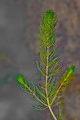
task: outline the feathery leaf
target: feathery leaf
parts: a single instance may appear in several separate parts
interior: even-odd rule
[[[43,76],[45,76],[46,75],[43,67],[42,69],[41,69],[37,61],[36,60],[36,64],[38,69]]]
[[[48,108],[49,107],[47,107],[40,105],[33,105],[32,107],[33,109],[38,111],[42,111]]]
[[[60,58],[58,57],[57,57],[52,60],[53,61],[48,62],[48,67],[50,67],[54,65],[58,62]]]

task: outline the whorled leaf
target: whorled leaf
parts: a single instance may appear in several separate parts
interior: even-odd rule
[[[48,62],[48,67],[52,67],[52,66],[57,64],[59,62],[60,58],[58,57],[57,57],[52,60],[53,61]]]
[[[55,66],[54,69],[51,73],[50,72],[48,76],[51,77],[55,75],[59,74],[59,73],[61,70],[62,66],[58,66],[57,69]],[[55,68],[56,68],[56,69],[55,70]]]
[[[46,74],[44,68],[40,68],[40,66],[36,60],[36,64],[38,69],[43,76],[47,75]]]
[[[47,100],[45,95],[42,91],[40,86],[36,85],[35,87],[35,91],[36,97],[37,95],[40,99],[40,100],[44,101],[45,104],[47,104]],[[36,101],[37,99],[33,97]]]
[[[33,110],[42,111],[48,108],[49,107],[46,107],[42,105],[34,105],[32,106]]]

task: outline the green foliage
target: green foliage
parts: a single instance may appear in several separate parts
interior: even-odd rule
[[[45,106],[40,104],[41,105],[35,105],[37,106],[33,105],[32,108],[37,111],[42,111],[48,108],[46,107]]]
[[[56,24],[56,16],[55,12],[51,11],[48,11],[44,13],[41,24],[40,25],[40,33],[39,40],[41,44],[45,47],[49,47],[48,48],[54,44],[55,40],[55,34],[53,28],[55,28]]]
[[[16,77],[16,79],[19,85],[24,91],[28,92],[28,94],[32,94],[32,89],[34,92],[34,87],[30,82],[26,80],[24,76],[21,74],[17,74]]]
[[[40,51],[39,55],[40,63],[38,63],[37,59],[36,62],[35,61],[37,67],[44,79],[44,83],[46,84],[41,84],[41,86],[39,85],[35,85],[27,81],[24,76],[20,74],[18,75],[17,75],[16,79],[20,87],[33,96],[34,100],[35,100],[40,103],[38,104],[40,105],[33,106],[33,109],[41,111],[47,109],[49,109],[54,119],[55,120],[62,120],[61,115],[60,113],[57,119],[55,116],[53,110],[52,112],[52,106],[54,107],[60,105],[62,102],[63,104],[63,97],[64,97],[63,93],[67,86],[71,83],[73,79],[72,78],[75,68],[73,65],[65,72],[64,72],[62,76],[58,82],[57,81],[55,76],[59,74],[61,71],[62,66],[60,65],[60,61],[61,57],[54,57],[56,56],[56,52],[55,29],[57,22],[57,18],[56,13],[51,10],[47,10],[43,15],[42,21],[40,25],[40,33],[39,37],[40,47]]]

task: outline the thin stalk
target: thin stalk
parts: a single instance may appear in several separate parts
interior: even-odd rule
[[[47,59],[46,72],[46,83],[45,88],[47,100],[49,111],[50,109],[50,112],[52,115],[53,116],[54,120],[58,120],[57,119],[53,112],[49,102],[48,93],[47,87],[48,77],[48,57],[47,55]],[[46,51],[47,49],[47,52],[49,52],[47,47]]]

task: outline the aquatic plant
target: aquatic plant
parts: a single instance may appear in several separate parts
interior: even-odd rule
[[[18,74],[16,75],[16,79],[20,87],[30,95],[32,95],[35,101],[39,102],[39,105],[34,105],[33,108],[37,110],[42,110],[49,109],[50,112],[54,120],[61,120],[63,119],[61,114],[60,111],[58,117],[56,117],[55,113],[56,112],[52,110],[52,107],[54,107],[59,105],[64,102],[63,101],[64,94],[63,93],[67,87],[72,81],[73,80],[72,77],[74,73],[75,67],[74,65],[70,66],[62,75],[62,76],[59,81],[56,79],[56,75],[57,77],[61,71],[62,67],[60,64],[61,57],[56,57],[56,45],[55,34],[55,30],[57,22],[57,17],[56,13],[51,10],[47,10],[43,15],[42,20],[40,26],[40,33],[39,38],[40,48],[39,57],[39,61],[37,60],[36,59],[35,63],[37,67],[40,72],[40,73],[43,78],[43,82],[41,82],[41,84],[36,85],[32,83],[31,83],[27,80],[26,79],[23,74]]]

